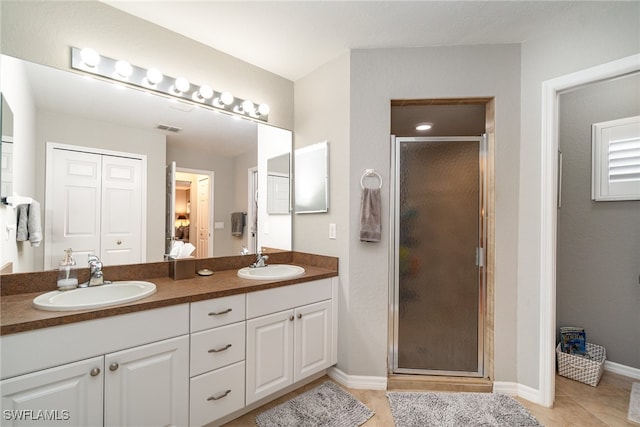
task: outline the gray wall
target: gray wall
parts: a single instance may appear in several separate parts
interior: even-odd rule
[[[383,178],[383,206],[388,206],[390,198],[390,99],[410,98],[468,97],[495,96],[498,126],[497,145],[497,193],[496,232],[497,244],[496,293],[496,380],[516,381],[515,350],[512,337],[515,332],[515,304],[517,206],[520,50],[518,45],[495,46],[354,50],[296,83],[296,146],[329,138],[331,154],[331,206],[329,215],[296,216],[296,249],[313,251],[338,256],[340,260],[341,295],[339,341],[339,368],[349,375],[385,377],[387,369],[389,270],[389,212],[383,210],[383,240],[379,243],[361,243],[358,238],[358,215],[360,200],[360,177],[366,168],[375,168]],[[304,230],[313,230],[317,238],[312,241],[300,238],[298,232],[304,221]],[[327,238],[329,222],[337,222],[338,238],[334,241]],[[349,99],[345,101],[339,97],[343,88],[349,92]],[[319,106],[317,111],[302,112],[308,105]],[[346,113],[342,108],[344,101],[351,105]]]
[[[542,149],[541,145],[542,83],[547,80],[562,76],[640,52],[640,21],[640,2],[593,2],[590,14],[576,14],[554,30],[542,33],[522,44],[521,69],[521,117],[520,154],[518,254],[517,300],[517,345],[518,383],[536,390],[539,386],[539,366],[541,275],[542,268],[541,259],[541,199],[543,178],[541,169]]]
[[[640,273],[640,201],[596,202],[591,200],[591,124],[604,121],[640,115],[640,76],[634,76],[595,84],[560,95],[559,145],[563,155],[562,206],[558,213],[557,294],[557,326],[581,326],[586,329],[587,341],[605,346],[608,360],[640,369],[640,286],[638,282]]]

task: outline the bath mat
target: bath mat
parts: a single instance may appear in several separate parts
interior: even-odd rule
[[[633,382],[632,387],[629,405],[628,415],[628,419],[633,422],[640,424],[640,382]]]
[[[396,427],[418,427],[435,426],[439,427],[480,426],[499,426],[503,427],[522,426],[542,426],[519,402],[509,396],[493,393],[473,393],[463,392],[455,393],[433,392],[387,392],[387,396]]]
[[[330,381],[328,381],[284,403],[260,413],[255,420],[258,427],[297,427],[301,426],[310,427],[322,426],[333,427],[347,427],[360,426],[375,414],[352,395]]]

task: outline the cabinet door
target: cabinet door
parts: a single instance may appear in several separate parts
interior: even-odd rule
[[[1,381],[0,386],[2,393],[2,426],[46,425],[75,426],[101,426],[103,418],[103,356],[89,359],[32,373]]]
[[[105,356],[105,426],[151,426],[184,425],[188,424],[189,364],[189,344],[188,335],[154,343],[110,354]]]
[[[310,375],[325,369],[331,365],[332,343],[332,310],[331,300],[316,303],[295,309],[294,383]]]
[[[247,321],[247,344],[246,373],[247,377],[246,404],[248,405],[260,399],[293,383],[293,331],[294,320],[293,309],[257,318]]]

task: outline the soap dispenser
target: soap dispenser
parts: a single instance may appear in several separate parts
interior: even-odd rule
[[[73,267],[76,265],[71,248],[65,250],[65,257],[60,262],[57,284],[59,290],[67,290],[76,288],[78,285],[77,272]]]

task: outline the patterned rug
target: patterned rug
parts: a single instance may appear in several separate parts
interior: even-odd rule
[[[301,426],[308,427],[351,427],[360,426],[375,414],[352,395],[330,381],[328,381],[288,401],[259,414],[255,420],[258,427],[297,427]]]
[[[518,426],[542,426],[519,402],[509,396],[493,393],[472,393],[464,392],[454,393],[432,392],[387,392],[387,396],[396,427],[420,427],[435,426],[439,427],[480,426],[486,427],[491,426],[509,427]]]
[[[633,422],[640,424],[640,383],[635,381],[632,385],[628,414],[628,419]]]

